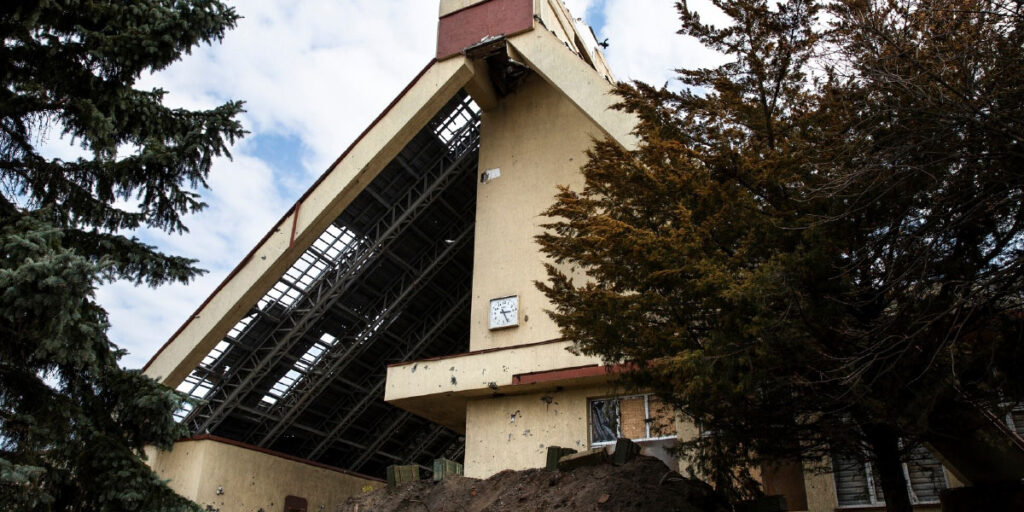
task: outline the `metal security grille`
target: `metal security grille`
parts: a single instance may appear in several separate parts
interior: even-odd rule
[[[461,91],[421,130],[295,262],[186,378],[179,389],[200,401],[177,414],[195,434],[210,433],[363,473],[383,475],[386,465],[416,463],[430,471],[430,460],[438,456],[461,457],[463,440],[453,432],[383,403],[385,365],[405,360],[467,351],[480,109]]]

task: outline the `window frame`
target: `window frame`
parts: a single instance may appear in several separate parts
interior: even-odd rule
[[[651,430],[652,420],[650,406],[650,397],[658,398],[653,392],[627,395],[616,395],[601,397],[591,397],[587,399],[587,422],[588,442],[589,448],[597,448],[615,445],[618,439],[622,437],[621,400],[644,398],[644,411],[645,437],[630,439],[635,442],[648,442],[678,439],[678,425],[674,425],[676,421],[675,415],[671,416],[676,432],[668,436],[651,437]],[[592,403],[596,401],[609,401],[613,399],[616,403],[616,440],[593,442],[593,426]]]
[[[836,465],[836,457],[831,455],[832,475],[832,481],[835,492],[837,509],[845,510],[864,509],[871,509],[885,506],[885,500],[878,500],[878,491],[875,487],[874,470],[871,463],[867,461],[859,463],[864,470],[865,480],[869,504],[841,504],[839,494],[838,469]],[[918,498],[911,481],[908,464],[905,460],[901,465],[904,477],[909,494],[911,504],[915,506],[928,506],[939,504],[938,500],[930,501],[924,501]],[[941,470],[943,486],[938,490],[949,489],[949,480],[945,466],[928,450],[928,454],[938,463]]]
[[[1015,421],[1014,416],[1024,413],[1024,404],[1012,408],[1006,412],[1005,419],[1005,424],[1020,437],[1024,438],[1024,425],[1017,425],[1017,421]]]

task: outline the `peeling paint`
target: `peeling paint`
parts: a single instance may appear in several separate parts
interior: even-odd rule
[[[529,429],[525,429],[522,434],[524,437],[528,437],[532,436],[531,430]]]
[[[510,414],[510,423],[515,423],[517,419],[517,417],[521,417],[522,415],[520,410],[516,410],[516,411]]]
[[[451,384],[453,385],[457,385],[457,380],[455,376],[453,375],[450,380]]]
[[[417,369],[418,365],[418,364],[419,363],[415,364],[411,367],[411,373],[415,373]]]

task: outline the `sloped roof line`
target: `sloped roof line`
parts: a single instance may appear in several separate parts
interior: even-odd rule
[[[303,193],[292,207],[287,210],[278,221],[273,224],[268,231],[195,310],[154,354],[141,369],[145,372],[160,355],[182,332],[188,325],[210,302],[245,266],[255,255],[259,249],[274,233],[277,226],[286,221],[289,217],[296,214],[301,205],[338,165],[393,108],[426,73],[438,60],[432,58],[421,70],[386,107],[352,142]],[[295,234],[293,226],[292,239]]]

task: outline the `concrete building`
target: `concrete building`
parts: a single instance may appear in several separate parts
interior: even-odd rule
[[[463,460],[467,476],[486,477],[502,470],[541,467],[549,445],[582,449],[606,445],[621,436],[637,440],[648,452],[685,471],[686,462],[673,460],[665,450],[680,438],[698,435],[697,429],[649,395],[616,387],[614,366],[592,357],[574,355],[545,311],[550,306],[533,282],[544,278],[543,257],[534,241],[558,185],[581,186],[580,167],[594,138],[608,138],[632,148],[634,118],[610,109],[613,78],[590,29],[570,14],[560,0],[441,0],[437,56],[275,226],[148,364],[145,372],[204,401],[179,415],[197,436],[166,452],[150,451],[152,465],[179,493],[220,510],[321,510],[335,506],[345,496],[378,486],[388,464],[418,464],[427,469],[435,456]],[[762,474],[769,491],[786,495],[792,510],[826,511],[879,504],[869,467],[845,464],[837,477],[788,465],[769,468]],[[957,482],[924,453],[906,469],[920,503],[934,503],[936,489]]]

